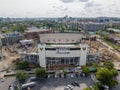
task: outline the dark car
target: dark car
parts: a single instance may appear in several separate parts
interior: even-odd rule
[[[70,84],[74,86],[75,86],[77,85],[73,82],[73,83]]]
[[[80,87],[79,83],[76,81],[74,81],[74,84],[79,87]]]

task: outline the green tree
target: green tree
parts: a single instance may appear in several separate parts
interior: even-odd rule
[[[26,72],[22,71],[18,71],[16,74],[16,79],[17,79],[21,82],[27,79],[28,75]]]
[[[20,24],[16,24],[14,25],[10,25],[11,32],[12,31],[17,31],[23,33],[26,28],[24,25]]]
[[[36,68],[35,72],[36,76],[36,77],[40,78],[44,78],[46,75],[46,70],[43,68]]]
[[[102,30],[98,30],[97,34],[98,33],[100,35],[102,35]]]
[[[63,70],[64,77],[66,78],[67,72],[66,70]]]
[[[116,77],[116,73],[115,76],[113,72],[117,72],[116,71],[112,71],[107,68],[101,68],[103,69],[99,69],[96,73],[96,76],[98,80],[99,80],[102,85],[107,85],[111,87],[112,87],[118,84],[115,77]],[[112,70],[113,70],[113,69],[112,68]]]
[[[111,71],[114,77],[118,76],[118,73],[116,69],[111,69]]]
[[[3,30],[2,29],[2,33],[7,33],[11,32],[7,29]]]
[[[82,90],[92,90],[89,88],[85,88]]]
[[[92,66],[92,67],[97,68],[98,66],[98,64],[97,63],[93,63]]]
[[[82,68],[82,72],[86,74],[89,74],[90,72],[89,68],[86,66]]]
[[[26,61],[19,61],[21,62],[17,62],[16,65],[17,69],[21,69],[22,70],[29,67],[29,63]]]
[[[103,65],[105,67],[109,69],[110,70],[114,68],[114,64],[110,61],[105,61]]]
[[[93,90],[99,90],[99,87],[96,85],[94,85],[93,88]]]

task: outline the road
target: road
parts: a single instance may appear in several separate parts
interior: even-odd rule
[[[10,78],[5,78],[3,82],[2,81],[1,79],[0,82],[0,90],[8,90],[9,85],[13,85],[13,84],[15,81],[15,77],[8,77]]]
[[[103,41],[98,39],[96,40],[98,41],[104,45],[104,46],[108,47],[108,49],[110,52],[115,54],[119,59],[120,61],[120,53],[118,51],[114,51],[114,48],[113,48]]]
[[[118,85],[117,85],[110,90],[120,90],[120,73],[117,77],[118,83]]]

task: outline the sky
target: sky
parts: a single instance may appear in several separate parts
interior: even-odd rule
[[[64,17],[66,15],[73,17],[101,17],[99,16],[106,17],[104,16],[111,17],[120,17],[120,0],[0,0],[0,17],[16,17],[14,18],[21,17],[36,17],[34,18],[41,17]]]

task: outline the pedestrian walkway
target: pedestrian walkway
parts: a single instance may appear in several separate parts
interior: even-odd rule
[[[92,72],[91,77],[94,82],[98,82],[98,80],[96,78],[95,73],[94,75]]]
[[[3,78],[6,72],[0,72],[0,78]]]

